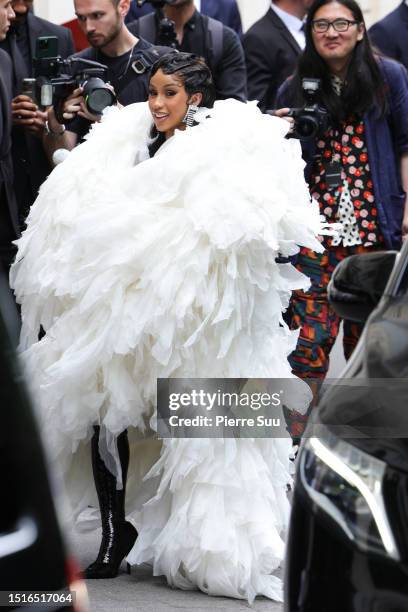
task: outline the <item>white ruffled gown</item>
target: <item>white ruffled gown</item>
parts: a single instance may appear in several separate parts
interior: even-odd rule
[[[288,330],[281,317],[293,289],[308,287],[308,281],[289,264],[276,264],[276,255],[295,255],[300,244],[319,251],[319,243],[315,238],[320,226],[317,204],[311,202],[305,182],[299,143],[285,140],[286,121],[261,114],[255,105],[230,100],[216,103],[214,109],[200,109],[196,127],[175,133],[150,160],[146,149],[152,120],[146,103],[132,105],[121,110],[109,109],[83,145],[76,148],[45,182],[31,211],[10,278],[22,308],[23,325],[21,343],[31,387],[36,395],[43,434],[53,460],[61,465],[76,517],[89,503],[95,503],[88,447],[95,423],[101,425],[110,458],[115,462],[115,436],[129,427],[132,458],[126,505],[140,534],[128,559],[133,563],[152,562],[155,574],[164,574],[170,584],[185,589],[197,587],[208,593],[252,600],[259,593],[278,600],[282,598],[281,582],[271,574],[282,562],[284,545],[282,537],[290,512],[285,490],[289,480],[290,439],[175,439],[160,444],[145,438],[156,401],[156,378],[180,377],[291,378],[287,356],[296,344],[297,334]],[[47,334],[37,342],[40,324]],[[152,465],[147,483],[140,485]]]

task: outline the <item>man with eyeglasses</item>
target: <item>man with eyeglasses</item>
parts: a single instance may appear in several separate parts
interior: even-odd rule
[[[301,141],[306,167],[306,176],[312,197],[326,223],[341,223],[338,234],[323,239],[324,253],[315,253],[305,249],[300,250],[296,266],[312,280],[310,290],[294,292],[288,318],[293,329],[300,328],[299,343],[289,358],[293,371],[298,377],[307,378],[314,391],[318,389],[328,370],[330,354],[338,333],[341,320],[332,310],[327,299],[327,286],[336,265],[349,255],[384,249],[399,249],[408,234],[408,73],[401,64],[374,55],[368,38],[361,9],[355,0],[315,0],[310,8],[306,26],[306,45],[293,78],[285,82],[277,96],[278,116],[285,116],[290,107],[303,105],[302,78],[320,79],[319,103],[328,112],[328,120],[322,122],[313,137]],[[351,355],[362,331],[360,324],[344,321],[344,354],[347,360]],[[300,415],[291,426],[293,435],[300,436],[305,425]]]
[[[393,58],[402,63],[408,68],[408,0],[403,0],[403,2],[393,11],[371,27],[369,31],[370,38],[373,44],[386,56]]]
[[[249,99],[258,101],[260,107],[263,111],[273,108],[275,98],[278,88],[287,77],[294,71],[299,56],[305,45],[304,24],[303,20],[312,0],[274,0],[266,14],[252,26],[244,36],[243,43],[246,61]]]

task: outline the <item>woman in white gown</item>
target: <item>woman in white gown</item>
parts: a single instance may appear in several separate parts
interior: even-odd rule
[[[62,466],[75,517],[94,501],[89,445],[92,449],[93,472],[102,518],[102,542],[98,557],[86,571],[86,577],[103,578],[115,576],[125,555],[133,563],[151,562],[155,573],[165,575],[170,585],[251,600],[258,594],[281,600],[281,583],[272,574],[283,558],[282,533],[287,525],[290,440],[193,439],[158,441],[148,439],[149,421],[155,407],[157,378],[178,377],[290,378],[287,356],[296,344],[296,333],[289,331],[282,318],[292,290],[307,287],[308,281],[289,264],[278,264],[275,257],[295,255],[299,245],[318,250],[319,217],[303,178],[303,164],[298,143],[284,139],[289,125],[281,119],[262,115],[255,105],[230,100],[213,103],[212,75],[201,59],[182,53],[162,57],[151,71],[149,102],[107,111],[86,140],[48,177],[30,213],[10,278],[22,310],[22,352],[33,390],[37,396],[41,426],[53,460]],[[127,471],[129,476],[126,498],[128,521],[125,517],[124,501]],[[145,489],[140,483],[152,465]],[[130,470],[127,431],[131,442]],[[46,334],[38,341],[41,325]]]

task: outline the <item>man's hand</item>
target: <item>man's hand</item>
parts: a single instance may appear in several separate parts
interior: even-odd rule
[[[288,123],[290,123],[291,127],[290,131],[292,131],[294,126],[294,119],[291,117],[287,116],[290,111],[290,107],[284,107],[286,108],[277,109],[272,111],[268,111],[268,114],[270,114],[277,117],[285,119]]]
[[[19,95],[12,100],[12,115],[13,125],[22,127],[34,135],[41,136],[44,130],[47,113],[40,111],[38,107],[28,95]]]
[[[92,122],[98,122],[102,118],[98,115],[93,115],[87,110],[83,96],[83,88],[79,87],[72,92],[73,93],[64,100],[62,112],[64,120],[68,121],[73,119],[78,115]]]
[[[273,115],[281,118],[285,118],[289,112],[290,110],[291,109],[287,107],[286,109],[286,107],[284,108],[273,110],[273,113],[271,112]]]

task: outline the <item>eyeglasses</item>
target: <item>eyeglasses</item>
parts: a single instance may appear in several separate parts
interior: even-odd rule
[[[330,21],[323,19],[312,21],[312,28],[315,33],[326,33],[329,29],[331,25],[336,32],[346,32],[351,25],[357,25],[359,22],[346,19],[337,19],[333,21]]]

